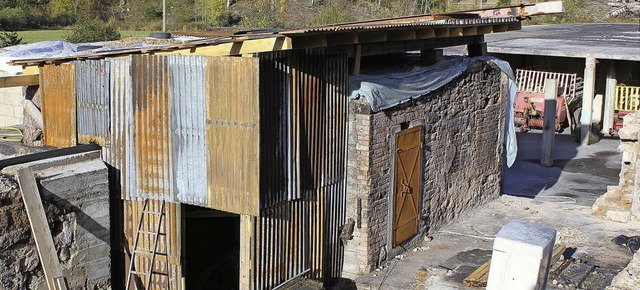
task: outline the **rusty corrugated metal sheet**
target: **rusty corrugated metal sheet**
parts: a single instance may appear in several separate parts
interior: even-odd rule
[[[182,56],[168,56],[169,90],[171,121],[171,149],[173,184],[176,200],[182,202],[194,205],[207,206],[207,179],[206,148],[205,72],[206,57]]]
[[[117,170],[118,179],[118,183],[121,187],[121,195],[123,199],[136,199],[136,173],[134,147],[134,128],[133,97],[131,71],[131,58],[125,58],[109,59],[110,65],[110,97],[111,105],[109,142],[106,143],[103,149],[104,160]]]
[[[479,25],[502,24],[516,23],[520,21],[517,17],[485,18],[457,19],[453,18],[449,19],[435,19],[440,15],[425,15],[423,16],[414,16],[395,19],[387,19],[352,23],[338,24],[311,28],[290,30],[281,32],[284,35],[299,35],[311,33],[339,32],[372,30],[385,29],[394,29],[416,27],[458,27]]]
[[[260,159],[259,120],[258,59],[246,57],[215,57],[209,59],[206,67],[207,99],[207,139],[208,147],[207,154],[208,176],[208,207],[235,213],[257,216],[259,212],[259,169]]]
[[[74,65],[70,63],[44,66],[40,68],[40,83],[42,87],[42,110],[44,125],[44,144],[57,147],[68,147],[77,145],[76,120],[76,104],[75,81]]]
[[[327,282],[340,276],[342,269],[342,247],[339,237],[339,229],[345,222],[345,195],[344,178],[346,150],[347,118],[347,56],[343,51],[321,50],[294,53],[260,53],[261,87],[261,143],[264,160],[261,164],[261,195],[263,206],[256,225],[256,270],[255,281],[256,289],[270,289],[301,273],[310,278]]]
[[[133,55],[131,68],[133,91],[134,148],[136,175],[137,198],[146,198],[163,199],[170,202],[174,199],[172,182],[171,148],[170,119],[168,85],[167,62],[167,57],[143,55]]]
[[[107,142],[109,137],[110,113],[110,63],[105,60],[88,60],[84,61],[74,61],[75,69],[75,77],[77,108],[77,123],[78,143],[82,144],[86,144],[94,142],[102,146]]]

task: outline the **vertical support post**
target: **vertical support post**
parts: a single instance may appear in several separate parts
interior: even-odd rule
[[[166,23],[167,25],[167,20],[166,16],[167,12],[166,5],[166,0],[163,0],[163,18],[163,32],[167,32]]]
[[[554,155],[554,147],[556,123],[556,111],[557,89],[557,80],[553,79],[546,79],[545,84],[544,120],[543,123],[542,149],[541,164],[542,166],[549,167],[553,165]]]
[[[610,61],[609,65],[606,80],[606,87],[604,105],[604,112],[603,120],[602,133],[606,135],[611,135],[613,128],[614,124],[615,96],[615,88],[617,84],[616,76],[615,71],[615,63]]]
[[[580,134],[581,145],[588,146],[591,138],[591,129],[593,105],[593,102],[595,87],[596,59],[592,57],[588,57],[585,61],[584,82],[583,96],[582,105],[582,114],[580,122],[581,125]]]
[[[239,289],[255,289],[253,282],[253,274],[254,268],[253,264],[254,258],[254,251],[253,253],[255,239],[254,234],[254,217],[247,215],[240,215],[240,274]]]
[[[421,50],[421,60],[424,65],[432,65],[442,60],[443,58],[443,49],[428,49],[424,50]]]
[[[362,49],[361,45],[356,45],[355,49],[354,60],[353,66],[351,71],[351,75],[358,75],[360,74],[361,58],[361,49]]]
[[[487,46],[486,42],[479,42],[475,43],[467,44],[467,49],[469,58],[470,57],[483,56],[487,55]]]

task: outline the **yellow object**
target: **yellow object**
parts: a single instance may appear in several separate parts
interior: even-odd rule
[[[615,89],[615,110],[631,111],[632,112],[638,111],[640,103],[640,87],[634,86],[630,86],[618,85]]]
[[[22,132],[18,129],[13,127],[0,127],[0,137],[3,141],[20,142],[21,142],[23,136]],[[7,131],[14,132],[12,133],[8,133]]]

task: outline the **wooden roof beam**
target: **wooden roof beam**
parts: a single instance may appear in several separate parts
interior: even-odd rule
[[[6,76],[0,77],[0,88],[17,87],[37,85],[39,84],[39,74],[31,74],[29,75],[24,75]]]

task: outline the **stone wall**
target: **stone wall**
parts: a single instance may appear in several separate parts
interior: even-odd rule
[[[633,219],[640,220],[640,173],[637,169],[639,165],[640,147],[640,112],[626,115],[623,122],[623,127],[618,133],[620,138],[621,144],[618,149],[623,155],[619,183],[617,186],[609,186],[607,192],[602,196],[598,198],[592,207],[595,215],[605,219],[620,222],[627,222]]]
[[[501,188],[504,123],[507,79],[495,65],[478,61],[460,76],[445,86],[409,103],[379,112],[372,113],[369,105],[364,98],[351,101],[349,105],[349,141],[347,176],[347,217],[357,221],[352,239],[345,248],[345,262],[343,276],[348,277],[369,272],[385,259],[392,258],[404,248],[412,246],[426,234],[433,232],[466,211],[500,195]],[[411,241],[395,249],[391,248],[389,209],[395,133],[402,127],[412,127],[421,123],[424,127],[423,168],[419,234]]]
[[[92,155],[86,154],[79,157],[57,159],[54,166],[32,163],[45,209],[58,256],[70,289],[111,289],[111,269],[109,207],[109,193],[107,169],[97,153]],[[27,216],[17,183],[13,175],[17,168],[6,168],[0,176],[0,289],[47,289],[46,284]]]
[[[9,126],[18,125],[22,124],[23,112],[23,87],[11,87],[9,88],[0,88],[0,126]],[[9,76],[13,74],[2,71],[0,71],[0,76]]]

